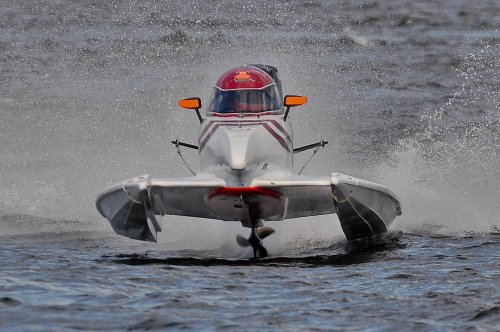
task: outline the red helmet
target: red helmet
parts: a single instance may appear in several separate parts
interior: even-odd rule
[[[258,68],[250,66],[242,66],[230,70],[221,75],[215,84],[216,87],[222,90],[252,89],[262,89],[270,85],[275,83],[271,76],[264,71]]]
[[[264,71],[256,67],[250,66],[242,66],[230,70],[226,72],[219,78],[215,84],[214,94],[211,104],[209,108],[209,112],[218,113],[250,113],[277,112],[281,112],[281,102],[276,87],[276,83],[271,76]]]

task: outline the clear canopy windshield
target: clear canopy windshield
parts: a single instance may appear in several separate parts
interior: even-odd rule
[[[281,110],[281,103],[277,93],[275,83],[261,90],[234,90],[224,91],[214,87],[214,94],[208,112],[221,113],[256,113]]]

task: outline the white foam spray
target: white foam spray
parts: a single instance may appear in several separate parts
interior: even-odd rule
[[[481,84],[484,75],[499,69],[500,63],[488,61],[479,54],[470,53],[465,56],[465,60],[457,70],[458,80],[462,82],[460,90],[455,92],[439,109],[423,111],[418,122],[422,129],[415,137],[399,141],[399,146],[395,147],[391,161],[380,165],[375,170],[376,178],[385,183],[400,195],[403,203],[403,216],[399,218],[395,226],[403,231],[437,235],[468,235],[482,233],[497,232],[500,228],[500,137],[500,105],[498,101],[498,94],[483,88]],[[488,70],[478,71],[476,66],[489,66]]]

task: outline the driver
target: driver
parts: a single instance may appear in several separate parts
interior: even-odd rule
[[[215,113],[257,113],[274,111],[278,113],[282,111],[281,103],[277,93],[276,84],[272,78],[265,72],[258,68],[250,66],[245,66],[232,69],[223,74],[215,84],[213,97],[208,112]]]

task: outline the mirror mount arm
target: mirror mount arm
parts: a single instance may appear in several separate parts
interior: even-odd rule
[[[283,121],[286,122],[290,109],[290,106],[288,106],[285,112],[284,116]]]
[[[199,110],[199,108],[196,108],[195,110],[200,123],[201,124],[203,120]]]

